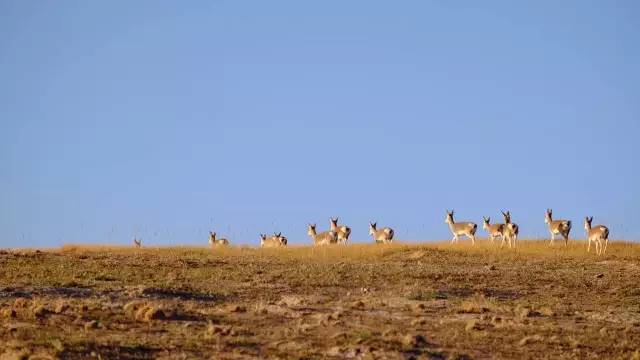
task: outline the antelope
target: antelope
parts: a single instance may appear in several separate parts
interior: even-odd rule
[[[133,239],[134,247],[139,249],[140,247],[141,249],[142,240],[141,238],[139,239],[135,237]]]
[[[490,217],[486,217],[486,219],[483,215],[483,229],[487,230],[489,240],[490,240],[492,244],[494,243],[494,239],[498,237],[504,238],[504,234],[505,224],[496,223],[494,224],[490,224]]]
[[[331,230],[319,233],[316,232],[316,224],[308,224],[308,234],[313,240],[315,245],[325,245],[334,244],[338,241],[338,236],[336,232]]]
[[[333,231],[337,233],[338,241],[338,243],[345,244],[345,246],[347,242],[351,232],[351,230],[348,226],[342,225],[338,225],[338,217],[335,218],[335,220],[332,216],[330,219],[330,227],[331,231]]]
[[[445,221],[449,226],[450,229],[453,234],[452,243],[459,241],[459,235],[464,235],[471,239],[473,244],[475,245],[475,235],[477,228],[477,224],[470,222],[460,222],[456,223],[453,217],[454,211],[447,211],[447,215]]]
[[[282,236],[281,233],[275,234],[274,232],[274,235],[270,237],[267,237],[266,234],[260,234],[261,242],[261,247],[278,247],[285,246],[287,245],[287,241],[286,237]]]
[[[592,227],[592,223],[593,217],[585,217],[584,226],[587,236],[588,243],[588,247],[587,251],[590,251],[591,242],[594,242],[596,250],[597,255],[605,254],[608,243],[609,230],[606,226],[602,225],[597,225],[594,227]]]
[[[511,222],[511,216],[509,211],[505,212],[501,211],[503,215],[505,223],[505,226],[503,235],[507,238],[509,243],[510,248],[512,242],[515,248],[517,239],[519,232],[519,226],[516,224]],[[503,245],[504,243],[504,237],[503,239]]]
[[[218,245],[222,245],[224,246],[229,245],[229,241],[225,238],[222,238],[216,239],[216,232],[209,231],[209,243],[212,247]]]
[[[555,234],[560,234],[564,238],[566,247],[568,245],[569,235],[570,230],[572,225],[570,220],[552,220],[552,209],[547,209],[545,216],[545,222],[548,225],[551,236],[550,246],[553,245],[555,238]]]
[[[369,234],[373,236],[373,240],[377,243],[381,243],[386,244],[393,242],[394,230],[388,227],[385,227],[379,230],[376,229],[377,223],[375,222],[370,222],[369,227]]]

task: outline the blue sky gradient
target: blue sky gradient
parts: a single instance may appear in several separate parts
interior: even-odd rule
[[[586,214],[610,226],[613,238],[640,239],[640,143],[640,4],[636,1],[497,1],[475,2],[411,1],[404,2],[350,1],[301,2],[297,1],[91,1],[36,2],[8,0],[0,2],[0,247],[60,245],[64,243],[130,243],[132,236],[142,236],[146,245],[205,244],[208,230],[214,229],[236,243],[258,244],[258,232],[282,231],[294,243],[308,243],[306,223],[314,221],[324,230],[333,214],[354,229],[353,240],[368,241],[367,221],[395,228],[397,238],[420,241],[451,239],[444,221],[446,208],[456,209],[457,219],[480,223],[483,215],[500,220],[500,209],[510,209],[523,237],[547,237],[543,209],[552,207],[556,216],[574,220],[574,236],[585,237],[581,221]]]

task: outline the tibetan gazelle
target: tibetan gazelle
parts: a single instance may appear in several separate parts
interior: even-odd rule
[[[455,222],[453,216],[455,211],[448,211],[447,209],[447,213],[445,221],[449,226],[450,229],[453,234],[452,243],[459,241],[459,236],[464,235],[471,239],[473,244],[475,245],[475,234],[477,230],[477,225],[472,222]]]
[[[351,233],[351,229],[347,226],[338,224],[338,217],[335,218],[335,220],[332,216],[330,219],[330,230],[336,232],[337,234],[338,239],[338,243],[345,244],[345,246]]]
[[[549,245],[553,245],[555,238],[555,234],[560,234],[564,238],[566,247],[568,245],[569,235],[572,225],[570,220],[552,220],[552,209],[547,209],[545,216],[545,222],[548,226],[551,234],[551,240]]]
[[[135,237],[133,239],[134,247],[139,249],[140,247],[141,249],[142,240],[141,238],[139,239]]]
[[[593,217],[585,217],[584,226],[587,235],[588,247],[587,251],[589,252],[592,241],[595,243],[596,253],[600,255],[605,253],[608,244],[609,230],[606,226],[602,225],[597,225],[592,227],[592,223]]]
[[[369,228],[369,234],[373,236],[373,240],[377,243],[381,243],[386,244],[393,242],[394,230],[388,227],[385,227],[379,230],[376,229],[377,223],[375,222],[371,223],[370,221]]]
[[[333,244],[337,243],[338,237],[336,232],[331,230],[319,233],[317,233],[316,228],[316,224],[308,224],[308,234],[313,240],[315,245],[326,245]]]
[[[222,238],[216,239],[216,232],[209,231],[209,242],[210,246],[222,245],[224,246],[229,245],[229,241],[225,238]]]
[[[498,237],[503,238],[504,228],[505,230],[505,224],[496,223],[494,224],[490,224],[490,217],[484,217],[483,215],[483,229],[487,230],[488,238],[492,244],[494,243],[494,239]]]
[[[286,237],[282,236],[281,233],[275,234],[275,232],[273,236],[268,237],[264,234],[260,234],[260,239],[261,239],[260,243],[261,247],[278,247],[285,246],[287,245],[287,241]]]
[[[509,211],[505,212],[502,211],[503,217],[504,217],[505,225],[503,236],[503,241],[501,246],[504,245],[504,238],[507,238],[508,243],[510,248],[516,246],[516,243],[519,232],[519,226],[516,224],[511,222],[511,216]]]

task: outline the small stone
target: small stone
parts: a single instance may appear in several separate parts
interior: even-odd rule
[[[59,302],[54,309],[54,311],[56,314],[60,314],[67,310],[69,307],[69,305],[68,304],[64,302]]]
[[[364,309],[365,305],[363,301],[359,300],[354,302],[353,302],[351,306],[355,309]]]
[[[246,312],[246,308],[245,306],[237,305],[233,305],[229,307],[229,311],[232,312],[238,313],[242,313]]]
[[[543,340],[542,336],[538,335],[534,335],[532,336],[527,336],[521,339],[518,344],[520,346],[524,346],[532,343],[539,342]]]
[[[40,305],[38,306],[37,306],[33,309],[33,313],[36,318],[41,318],[47,315],[49,312],[44,306]]]
[[[99,324],[99,322],[95,320],[93,320],[84,324],[84,327],[85,331],[89,331],[89,330],[98,328]]]
[[[481,327],[478,321],[474,319],[468,321],[465,327],[465,330],[468,332],[476,330],[481,330]]]
[[[420,317],[413,320],[412,319],[411,325],[416,326],[421,325],[425,325],[427,323],[427,319],[422,317]]]
[[[403,343],[408,346],[415,347],[422,347],[427,345],[427,342],[425,337],[421,335],[417,334],[419,335],[406,335],[403,339]]]
[[[594,276],[597,278],[601,278],[604,277],[604,274],[600,273]]]

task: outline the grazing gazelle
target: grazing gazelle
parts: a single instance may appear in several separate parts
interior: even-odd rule
[[[502,211],[505,223],[505,226],[503,235],[507,238],[509,243],[510,248],[512,243],[515,248],[517,239],[519,232],[519,226],[516,224],[511,222],[511,216],[509,211],[505,212]],[[503,245],[504,243],[504,237],[503,239]]]
[[[218,245],[222,245],[224,246],[229,245],[229,241],[225,238],[222,238],[216,239],[216,232],[209,231],[209,243],[212,247]]]
[[[335,244],[337,241],[337,233],[331,230],[319,233],[316,232],[316,224],[308,224],[308,234],[313,240],[315,245],[324,245]]]
[[[588,247],[588,251],[589,253],[592,240],[595,244],[596,252],[599,255],[605,253],[608,244],[609,230],[606,226],[602,225],[597,225],[592,228],[592,223],[593,217],[585,217],[584,226],[587,235]]]
[[[504,228],[505,230],[505,224],[496,223],[494,224],[490,224],[490,217],[484,217],[483,215],[483,229],[487,230],[489,240],[492,244],[494,243],[494,239],[498,237],[503,238]]]
[[[142,240],[141,238],[139,239],[135,237],[133,239],[134,247],[137,248],[141,248]]]
[[[335,218],[335,220],[332,216],[330,219],[330,230],[336,232],[337,234],[338,239],[338,243],[345,244],[345,246],[347,242],[351,232],[351,230],[348,226],[344,225],[339,225],[338,222],[338,217]]]
[[[551,240],[549,245],[553,245],[555,238],[555,234],[560,234],[564,238],[566,247],[568,245],[569,235],[572,225],[570,220],[552,220],[552,209],[547,209],[545,216],[545,222],[548,226],[551,234]]]
[[[472,222],[460,222],[456,223],[453,217],[454,211],[447,211],[447,215],[445,221],[449,226],[450,229],[453,234],[452,242],[459,242],[459,235],[464,235],[471,239],[473,244],[475,245],[475,234],[477,229],[477,225]]]
[[[377,223],[375,222],[370,222],[369,227],[369,234],[373,236],[373,240],[377,243],[381,243],[386,244],[393,242],[394,230],[388,227],[385,227],[379,230],[376,229]]]
[[[287,245],[287,241],[286,237],[282,236],[281,233],[275,234],[274,232],[274,235],[269,237],[268,237],[264,234],[260,234],[261,242],[261,247],[278,247],[285,246]]]

